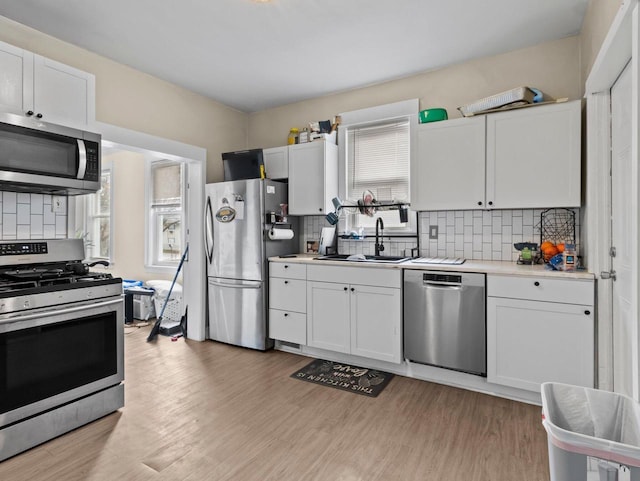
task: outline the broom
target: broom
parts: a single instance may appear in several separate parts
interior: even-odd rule
[[[172,282],[168,293],[166,297],[159,316],[158,317],[147,338],[147,342],[154,340],[157,336],[160,330],[162,320],[165,309],[170,299],[170,297],[180,271],[187,255],[189,247],[188,243],[181,258],[177,269]]]

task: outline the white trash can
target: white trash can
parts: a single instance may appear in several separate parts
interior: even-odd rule
[[[542,383],[542,422],[548,436],[550,477],[551,481],[625,481],[640,481],[640,405],[629,397],[616,393],[559,383]],[[598,460],[593,471],[594,457]]]
[[[180,322],[182,315],[182,286],[176,282],[170,296],[163,314],[163,320],[171,322]],[[153,288],[155,292],[154,296],[153,296],[156,316],[160,316],[164,304],[167,299],[171,285],[171,281],[161,280],[151,280],[146,282],[146,286]]]

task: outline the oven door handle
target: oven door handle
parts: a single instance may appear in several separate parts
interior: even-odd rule
[[[48,317],[51,317],[53,313],[57,317],[62,316],[67,314],[71,314],[97,308],[105,307],[121,303],[124,301],[120,298],[98,303],[88,304],[81,306],[72,307],[61,309],[53,309],[36,313],[34,314],[20,315],[4,320],[0,320],[0,324],[9,324]]]

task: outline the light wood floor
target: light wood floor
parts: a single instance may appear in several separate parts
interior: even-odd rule
[[[142,480],[280,480],[319,480],[535,481],[548,480],[546,437],[540,421],[540,408],[463,390],[396,376],[376,399],[288,378],[310,359],[277,351],[262,353],[212,342],[176,341],[160,336],[156,343],[145,343],[149,328],[126,331],[126,406],[120,411],[1,463],[0,481],[83,480],[127,481]]]

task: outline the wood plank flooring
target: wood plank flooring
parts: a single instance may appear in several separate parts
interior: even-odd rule
[[[126,329],[126,406],[118,412],[0,463],[0,481],[140,480],[293,481],[419,480],[424,481],[548,481],[547,440],[540,421],[540,408],[472,392],[397,376],[376,399],[288,378],[311,359],[277,351],[262,353],[212,342],[174,341],[160,335],[156,343],[145,343],[149,328]]]

